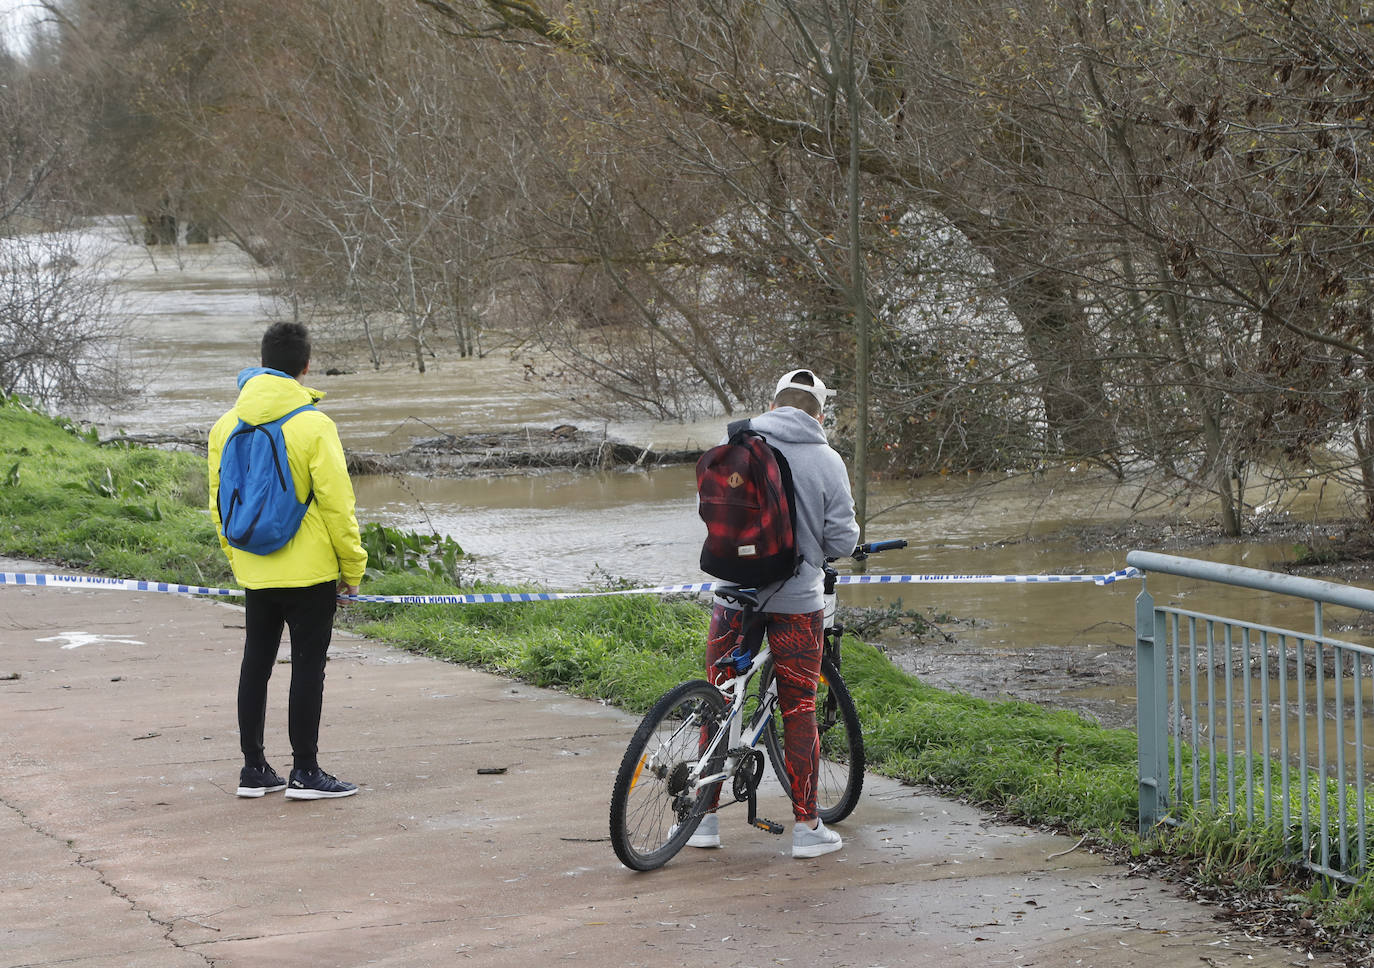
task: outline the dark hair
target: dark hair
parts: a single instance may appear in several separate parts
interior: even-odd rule
[[[795,388],[785,388],[777,393],[774,399],[774,407],[788,406],[801,410],[820,420],[823,412],[822,404],[816,396],[808,391]]]
[[[822,416],[823,406],[817,396],[809,391],[788,387],[775,394],[774,407],[788,406],[800,409],[818,419]],[[815,382],[813,374],[807,370],[797,370],[789,382],[814,386]]]
[[[261,362],[263,366],[281,371],[293,377],[299,377],[306,369],[311,357],[311,345],[307,329],[304,324],[293,322],[277,322],[268,327],[261,340]]]

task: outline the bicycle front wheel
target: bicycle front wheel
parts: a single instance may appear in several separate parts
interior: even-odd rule
[[[857,805],[862,791],[865,763],[863,743],[857,710],[845,683],[829,657],[823,657],[817,691],[815,714],[820,743],[820,753],[816,783],[818,817],[827,824],[839,822],[850,815]],[[790,795],[792,789],[785,765],[781,710],[775,707],[770,727],[764,735],[768,756],[778,780]],[[760,673],[760,690],[772,689],[776,671],[771,661]]]
[[[619,860],[632,870],[647,871],[662,866],[683,847],[710,806],[719,783],[694,791],[691,778],[705,748],[720,730],[726,714],[726,703],[718,689],[702,679],[681,684],[660,698],[639,725],[622,759],[613,787],[610,805],[610,832],[612,845]],[[719,772],[726,751],[718,749],[702,774]]]

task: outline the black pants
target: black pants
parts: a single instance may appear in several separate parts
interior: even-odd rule
[[[268,683],[274,667],[284,627],[290,630],[291,656],[288,725],[295,769],[317,768],[318,740],[326,659],[336,607],[337,581],[300,588],[247,589],[245,599],[245,645],[238,686],[237,703],[241,748],[247,766],[265,764],[264,739]]]

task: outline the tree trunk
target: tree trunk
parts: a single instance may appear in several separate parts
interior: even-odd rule
[[[1035,371],[1053,448],[1069,456],[1096,457],[1111,452],[1115,446],[1100,360],[1092,355],[1093,340],[1070,281],[1049,265],[1037,265],[1033,254],[1044,248],[1030,231],[958,211],[942,213],[991,261],[1005,299],[1021,326],[1029,360]]]

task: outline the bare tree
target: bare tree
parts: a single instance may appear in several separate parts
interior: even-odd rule
[[[127,212],[142,217],[147,244],[175,244],[186,227],[192,241],[202,238],[233,189],[207,166],[218,148],[214,140],[202,137],[193,120],[230,113],[226,110],[240,94],[230,65],[234,49],[253,43],[270,22],[261,3],[180,3],[175,0],[119,0],[99,4],[84,0],[39,0],[53,29],[55,66],[69,82],[73,97],[68,107],[80,121],[88,160],[69,187],[71,201],[89,210]]]
[[[1227,9],[1111,2],[1086,8],[984,0],[733,0],[705,5],[560,5],[528,0],[418,0],[413,8],[290,0],[274,5],[292,31],[262,31],[248,22],[253,2],[187,8],[157,2],[117,8],[145,31],[115,43],[77,2],[70,31],[106,52],[137,53],[149,72],[98,104],[104,118],[131,99],[146,108],[155,136],[115,138],[143,181],[213,205],[221,224],[275,264],[291,303],[365,342],[375,361],[402,354],[421,372],[435,353],[480,351],[480,335],[496,325],[544,347],[584,386],[661,416],[755,406],[780,363],[808,362],[842,384],[873,375],[871,431],[860,405],[843,416],[859,456],[870,442],[878,465],[915,473],[1091,460],[1167,491],[1182,485],[1212,492],[1227,531],[1240,531],[1255,486],[1325,460],[1374,495],[1374,425],[1367,393],[1368,332],[1368,44],[1335,3],[1254,2],[1242,18]]]
[[[501,172],[486,164],[483,140],[489,133],[472,92],[481,75],[447,59],[435,61],[433,38],[405,17],[390,16],[370,3],[303,3],[314,30],[277,43],[269,56],[249,51],[242,66],[254,79],[255,101],[264,106],[277,147],[272,158],[241,144],[220,162],[246,185],[233,220],[251,223],[254,235],[265,236],[292,304],[308,303],[340,335],[352,331],[366,340],[375,365],[401,345],[420,374],[441,345],[463,356],[479,352],[483,303],[499,268],[499,239],[505,219]]]
[[[0,240],[0,393],[26,396],[50,408],[112,402],[127,390],[120,353],[127,330],[127,318],[119,311],[112,288],[95,267],[78,263],[73,231],[24,234]]]
[[[0,179],[0,393],[25,395],[48,407],[113,400],[125,389],[119,359],[127,321],[117,310],[111,285],[78,247],[78,224],[64,196],[81,157],[82,140],[62,109],[71,96],[66,79],[53,65],[39,37],[25,59],[5,59],[0,65]]]
[[[719,4],[704,9],[675,7],[653,16],[554,19],[533,3],[452,4],[420,0],[456,32],[471,37],[528,33],[617,72],[661,102],[698,115],[757,141],[831,159],[851,156],[844,114],[828,109],[835,96],[830,44],[817,43],[806,23],[841,22],[846,15],[821,3]],[[870,189],[876,180],[896,186],[911,200],[941,208],[943,216],[985,251],[1024,327],[1032,360],[1039,371],[1050,421],[1078,451],[1101,448],[1101,375],[1083,352],[1083,318],[1064,274],[1035,254],[1047,252],[1046,239],[1019,209],[947,189],[968,152],[944,159],[911,133],[906,103],[921,103],[926,90],[897,92],[887,66],[899,50],[914,11],[905,4],[874,4],[853,15],[861,17],[864,46],[855,56],[865,69],[863,88],[875,99],[901,102],[895,111],[872,113],[863,126],[865,141],[855,152]],[[929,49],[901,55],[925,64]],[[481,7],[494,19],[482,20]]]

